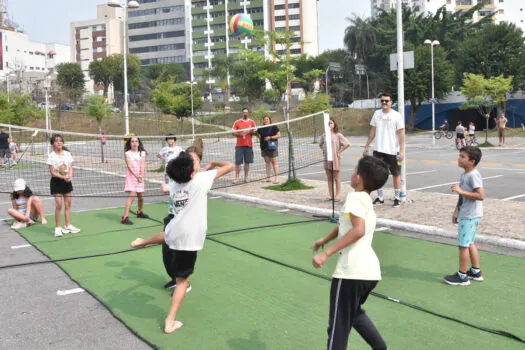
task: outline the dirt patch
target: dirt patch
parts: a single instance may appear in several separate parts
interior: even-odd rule
[[[413,191],[409,191],[407,196],[408,200],[402,204],[400,208],[392,208],[393,191],[385,190],[385,204],[376,207],[377,217],[412,223],[432,226],[453,232],[457,232],[457,225],[452,224],[451,219],[457,200],[457,195]],[[522,214],[525,210],[525,203],[487,199],[483,202],[484,214],[480,226],[480,233],[487,235],[521,240],[525,241],[525,233]],[[261,182],[254,182],[243,185],[221,189],[217,191],[231,193],[264,199],[327,209],[332,209],[332,203],[324,199],[328,196],[327,183],[313,180],[303,180],[304,183],[315,188],[308,190],[281,192],[264,189],[269,184]],[[342,195],[343,201],[334,203],[336,212],[340,210],[348,193],[352,190],[348,184],[342,184]],[[374,192],[371,197],[375,198]]]

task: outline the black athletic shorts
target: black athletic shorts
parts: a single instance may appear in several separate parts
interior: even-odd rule
[[[163,258],[167,272],[174,281],[176,277],[188,277],[193,274],[197,256],[197,251],[190,251],[174,250],[168,247],[167,249],[163,248]]]
[[[388,154],[375,151],[373,153],[374,158],[375,157],[381,159],[389,166],[390,172],[393,176],[401,175],[400,174],[401,170],[401,166],[399,164],[398,166],[397,156],[395,155]]]
[[[52,177],[50,181],[50,191],[52,195],[57,194],[67,194],[73,191],[73,187],[71,182],[68,182],[63,179],[55,177]]]
[[[463,134],[457,133],[456,136],[458,139],[465,139],[465,135]]]

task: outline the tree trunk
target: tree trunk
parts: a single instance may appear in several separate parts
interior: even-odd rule
[[[409,131],[413,131],[415,127],[415,121],[418,108],[417,109],[416,101],[411,99],[410,101],[411,105],[410,115],[408,123],[407,128]],[[401,112],[400,108],[404,108],[404,106],[399,106],[398,108],[398,112],[402,113]]]
[[[100,140],[101,148],[101,162],[104,163],[105,163],[104,150],[104,146],[105,146],[102,142],[102,140]],[[101,139],[102,137],[102,130],[101,126],[102,120],[98,120],[98,132]]]
[[[184,117],[181,116],[181,135],[184,136]]]

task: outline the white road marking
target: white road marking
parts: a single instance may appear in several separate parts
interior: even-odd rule
[[[410,173],[405,174],[407,175],[414,175],[427,173],[436,172],[436,170],[430,170],[428,171],[422,171]]]
[[[25,245],[21,245],[11,246],[11,249],[18,249],[22,248],[31,247],[31,245],[29,244],[23,244]]]
[[[75,289],[65,290],[58,290],[57,293],[58,296],[64,296],[66,295],[79,293],[84,292],[84,289],[80,288],[73,288]]]
[[[210,197],[210,199],[218,199],[223,197],[221,196],[213,196],[215,197]]]
[[[375,231],[379,232],[391,230],[390,229],[389,227],[378,227],[380,228],[376,228]]]
[[[498,152],[491,153],[484,155],[484,157],[482,158],[486,159],[488,157],[495,156],[499,157],[503,155],[511,155],[525,153],[525,149],[524,151],[505,152],[502,153]]]
[[[285,209],[277,210],[277,212],[281,212],[281,213],[290,211],[290,209],[286,209],[288,208]]]
[[[454,181],[456,182],[453,182],[441,184],[429,186],[414,189],[410,189],[410,190],[415,191],[427,189],[432,188],[440,187],[449,185],[458,184],[458,181]],[[503,176],[504,175],[497,175],[495,176],[494,176],[482,178],[482,180],[492,179],[495,178],[499,178]]]
[[[518,195],[510,197],[508,197],[501,200],[506,201],[507,201],[519,198],[525,197],[525,194],[520,194],[522,195]]]
[[[297,176],[311,175],[316,174],[324,174],[327,172],[325,171],[321,171],[317,172],[305,173],[297,174]],[[355,168],[347,169],[342,169],[341,172],[349,171],[353,171],[354,169]]]

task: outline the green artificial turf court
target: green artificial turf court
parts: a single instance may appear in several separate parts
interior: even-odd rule
[[[170,301],[170,293],[161,287],[168,281],[162,264],[160,247],[153,247],[121,254],[59,262],[60,266],[78,283],[93,294],[138,335],[160,348],[197,349],[319,349],[326,346],[330,281],[255,256],[223,244],[228,244],[329,278],[335,265],[335,256],[321,270],[312,268],[310,246],[317,239],[330,231],[334,224],[323,221],[267,228],[259,228],[216,235],[210,238],[198,256],[195,273],[191,279],[193,289],[186,297],[177,317],[185,326],[169,336],[162,332],[164,320]],[[447,286],[442,281],[443,276],[456,270],[458,255],[456,247],[376,232],[373,245],[382,265],[383,279],[374,291],[394,298],[481,326],[504,330],[525,339],[524,321],[525,299],[520,289],[525,282],[522,259],[481,252],[481,261],[486,281],[466,287]],[[485,332],[370,295],[365,308],[392,349],[443,349],[460,347],[475,349],[523,349],[524,344],[504,337]],[[147,236],[162,230],[162,225],[151,220],[134,220],[135,226],[125,227],[119,223],[122,208],[74,213],[72,221],[83,230],[80,234],[54,239],[50,223],[47,227],[37,225],[19,232],[52,259],[104,253],[127,249],[134,238]],[[208,234],[250,227],[307,220],[308,218],[217,200],[210,200],[208,211]],[[145,211],[160,221],[167,212],[165,203],[147,205]],[[367,349],[367,344],[353,331],[348,348]]]

